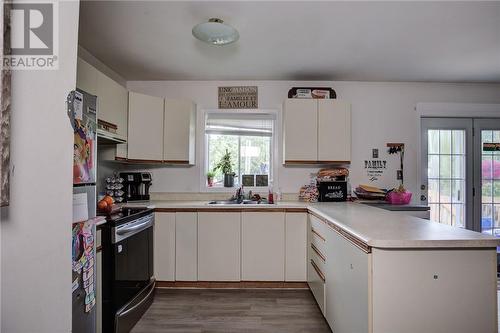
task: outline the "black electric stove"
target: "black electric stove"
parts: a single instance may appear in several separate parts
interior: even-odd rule
[[[122,207],[121,209],[111,214],[106,217],[107,221],[110,225],[115,226],[121,225],[150,214],[153,214],[154,210],[150,208],[134,208]]]
[[[155,285],[153,251],[154,210],[146,208],[129,208],[123,207],[107,217],[107,223],[101,227],[102,233],[103,258],[102,279],[103,290],[102,294],[103,312],[103,332],[129,332],[147,309],[153,301]]]

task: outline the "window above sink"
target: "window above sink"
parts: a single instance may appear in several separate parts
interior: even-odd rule
[[[275,145],[275,132],[276,112],[270,111],[253,110],[251,111],[227,110],[206,111],[204,122],[204,169],[202,186],[208,191],[213,191],[221,190],[234,191],[234,188],[242,185],[242,175],[249,175],[247,182],[253,180],[254,186],[246,185],[245,188],[266,191],[273,178],[273,161]],[[209,186],[206,175],[208,171],[212,171],[227,150],[230,154],[235,175],[234,187],[224,189],[224,174],[218,169],[214,177],[213,186]],[[267,182],[259,182],[264,186],[256,186],[258,182],[267,177]]]

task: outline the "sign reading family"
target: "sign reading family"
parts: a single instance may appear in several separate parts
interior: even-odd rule
[[[219,109],[254,109],[258,108],[258,86],[234,86],[232,87],[218,87],[218,99]]]

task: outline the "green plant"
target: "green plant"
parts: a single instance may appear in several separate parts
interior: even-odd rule
[[[215,176],[215,171],[208,171],[206,174],[207,178],[209,179],[213,179]]]
[[[231,154],[226,148],[226,151],[219,162],[216,165],[213,170],[214,171],[220,170],[223,174],[234,174],[233,169],[233,165],[231,161]]]

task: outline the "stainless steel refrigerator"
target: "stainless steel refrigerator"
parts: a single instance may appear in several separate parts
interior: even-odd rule
[[[72,333],[78,333],[82,332],[89,333],[94,333],[96,329],[96,266],[95,225],[92,219],[96,217],[96,190],[97,146],[97,97],[77,89],[69,94],[67,102],[68,111],[74,131],[73,182],[73,213],[72,238]]]

